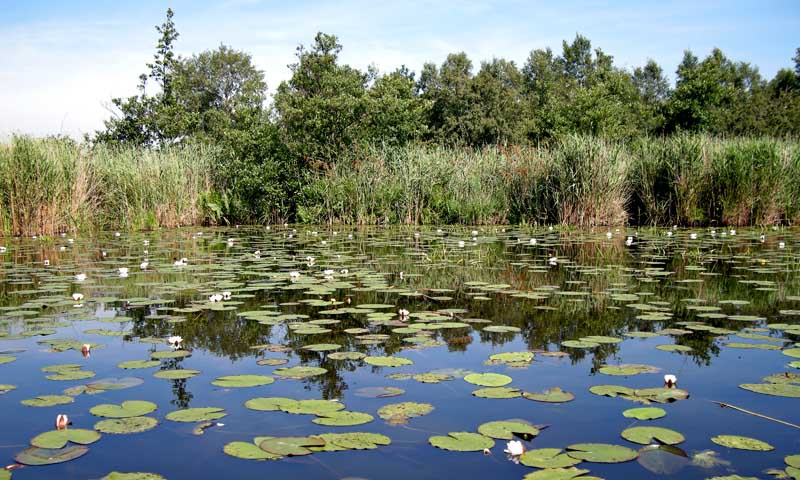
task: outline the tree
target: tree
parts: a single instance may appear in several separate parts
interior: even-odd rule
[[[448,54],[446,59],[438,70],[434,64],[426,64],[423,68],[418,85],[418,89],[422,97],[432,103],[428,119],[429,132],[432,137],[443,143],[456,143],[464,140],[468,135],[467,129],[463,121],[469,106],[469,91],[472,74],[472,63],[464,52]]]
[[[523,124],[526,112],[526,106],[523,100],[523,77],[514,63],[503,59],[494,59],[490,62],[483,62],[479,73],[471,80],[468,98],[469,102],[466,115],[462,120],[465,124],[465,141],[472,145],[488,145],[502,143],[512,143],[521,141],[524,137]]]
[[[432,103],[417,95],[415,77],[414,73],[403,66],[392,73],[378,77],[368,92],[368,102],[365,129],[365,136],[370,140],[394,146],[401,145],[422,138],[427,132],[426,119]]]
[[[327,163],[335,160],[339,155],[364,138],[362,124],[367,114],[366,88],[370,76],[348,66],[337,63],[342,47],[336,36],[319,32],[315,37],[313,47],[307,51],[301,44],[296,51],[297,63],[290,65],[293,77],[279,85],[274,100],[274,107],[283,137],[291,151],[308,162],[318,162]]]
[[[669,81],[664,74],[662,68],[651,58],[644,67],[635,67],[632,77],[633,84],[637,91],[640,101],[638,113],[642,129],[646,132],[651,133],[663,128],[664,118],[663,109],[670,93]]]

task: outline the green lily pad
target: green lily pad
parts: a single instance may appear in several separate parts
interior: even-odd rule
[[[46,449],[35,447],[31,447],[16,454],[14,458],[17,463],[32,466],[48,465],[62,463],[78,458],[87,453],[89,449],[85,446],[76,445],[58,449]]]
[[[106,378],[93,381],[87,384],[87,388],[98,391],[105,390],[120,390],[134,387],[144,383],[143,379],[136,377],[117,377],[113,378]]]
[[[508,384],[512,382],[512,378],[506,375],[491,373],[473,373],[465,376],[464,380],[469,383],[486,387],[500,387]]]
[[[639,426],[626,429],[620,435],[628,441],[645,445],[656,443],[657,441],[663,444],[672,445],[678,444],[684,441],[685,437],[678,432],[666,428],[658,427],[650,427]]]
[[[574,400],[574,394],[565,391],[558,387],[553,387],[542,392],[523,392],[522,396],[527,399],[541,402],[554,403],[565,403]]]
[[[634,364],[623,364],[614,366],[610,365],[606,365],[600,368],[599,372],[607,375],[618,376],[630,376],[645,373],[654,373],[659,371],[659,369],[648,365]]]
[[[0,384],[0,395],[16,389],[17,388],[15,385],[7,384]]]
[[[596,342],[591,341],[573,340],[569,340],[561,342],[561,346],[565,347],[583,349],[587,349],[594,348],[600,346],[600,344]]]
[[[263,366],[277,366],[282,365],[288,363],[288,359],[284,358],[265,358],[267,359],[262,359],[257,362],[258,365]],[[241,443],[239,442],[233,442],[236,443]]]
[[[525,435],[533,437],[539,434],[539,430],[533,426],[525,423],[513,421],[493,421],[482,424],[478,428],[478,432],[483,435],[497,439],[510,440],[514,438],[514,434]]]
[[[261,397],[248,400],[245,403],[246,408],[259,411],[280,411],[284,406],[297,404],[297,400],[283,397]]]
[[[107,404],[98,405],[90,409],[90,413],[96,416],[111,418],[125,418],[143,416],[156,410],[157,406],[156,404],[148,401],[132,400],[130,401],[124,401],[121,405]]]
[[[612,385],[597,385],[589,388],[590,392],[602,396],[614,397],[621,396],[630,396],[634,395],[635,390],[631,388],[622,386]]]
[[[570,480],[578,478],[578,479],[593,480],[592,477],[584,477],[584,473],[589,473],[589,470],[585,469],[581,469],[574,467],[569,467],[565,468],[549,468],[541,470],[528,474],[523,477],[523,480]]]
[[[796,468],[800,468],[800,454],[796,455],[787,456],[783,459],[788,466]]]
[[[664,417],[666,413],[663,409],[655,407],[646,407],[642,408],[634,408],[623,411],[623,416],[627,418],[634,418],[640,420],[652,420]]]
[[[241,388],[268,385],[276,381],[272,377],[260,375],[233,375],[220,377],[211,382],[213,385],[226,388]]]
[[[443,381],[448,381],[453,380],[453,377],[447,374],[439,373],[427,372],[429,373],[416,374],[411,377],[412,379],[421,383],[440,383]]]
[[[508,387],[490,387],[474,390],[471,394],[477,397],[491,399],[507,399],[516,398],[522,396],[522,391],[516,388]]]
[[[666,445],[649,445],[639,449],[637,462],[643,467],[649,471],[659,475],[670,475],[676,473],[690,463],[688,456],[683,450],[677,447]]]
[[[170,370],[162,370],[154,373],[153,377],[161,379],[176,380],[186,379],[191,378],[201,373],[199,370],[187,369],[172,369]]]
[[[223,408],[213,407],[200,407],[196,408],[190,408],[174,411],[165,416],[169,420],[179,422],[195,422],[215,420],[226,416],[227,414]]]
[[[327,372],[327,369],[319,367],[303,366],[293,366],[295,367],[283,368],[279,368],[271,372],[275,375],[286,378],[295,379],[302,379],[321,375]]]
[[[733,435],[719,435],[711,438],[711,441],[717,444],[725,447],[744,450],[761,451],[769,451],[774,450],[773,446],[763,441],[748,437]]]
[[[100,421],[94,424],[93,428],[99,432],[111,434],[126,434],[139,433],[153,429],[159,424],[157,419],[149,417],[127,417],[129,418],[109,419]]]
[[[800,348],[791,348],[782,351],[783,354],[794,358],[800,358]]]
[[[270,453],[263,450],[253,443],[237,441],[226,444],[223,448],[224,453],[237,458],[251,460],[274,460],[283,458],[283,456]]]
[[[688,352],[693,350],[691,347],[683,345],[675,344],[662,344],[656,346],[656,349],[669,352]]]
[[[492,365],[503,363],[508,364],[523,364],[532,362],[534,358],[534,352],[521,351],[517,352],[505,352],[491,355],[485,364]]]
[[[327,355],[327,359],[338,360],[361,360],[365,358],[366,354],[360,352],[348,351],[346,352],[334,352]]]
[[[20,401],[23,405],[35,407],[46,407],[71,403],[75,401],[72,396],[62,395],[41,395],[32,399],[27,399]]]
[[[414,362],[406,358],[401,357],[387,356],[366,356],[363,360],[367,363],[371,365],[385,367],[397,367],[414,364],[412,363]]]
[[[366,413],[349,411],[338,411],[336,412],[325,413],[311,421],[314,423],[329,426],[351,426],[364,424],[373,421],[374,417]]]
[[[16,360],[17,358],[13,356],[4,355],[0,355],[0,365],[8,363],[10,363]]]
[[[481,451],[485,449],[489,449],[493,447],[495,443],[492,439],[481,434],[468,432],[451,432],[446,436],[430,436],[429,443],[433,446],[442,449],[452,451]]]
[[[126,473],[113,471],[105,476],[100,480],[165,480],[165,477],[157,474],[141,472],[130,472]]]
[[[42,433],[31,439],[31,445],[45,449],[60,449],[66,446],[68,442],[71,442],[83,445],[87,445],[95,442],[100,439],[100,434],[93,430],[79,429],[65,429],[63,430],[55,430]]]
[[[159,359],[157,360],[168,359],[183,358],[191,355],[191,352],[186,350],[164,350],[162,351],[157,351],[150,354],[151,359]]]
[[[389,404],[382,407],[377,412],[379,417],[383,419],[388,423],[394,425],[400,425],[408,423],[409,419],[426,415],[434,410],[434,406],[428,403],[402,402],[401,403]]]
[[[796,385],[786,384],[764,383],[766,384],[742,384],[738,387],[757,393],[776,396],[796,398],[800,398],[800,386]]]
[[[280,410],[288,413],[295,414],[316,415],[320,416],[339,411],[344,409],[346,407],[341,403],[334,401],[319,399],[311,399],[307,400],[299,400],[292,403],[286,402],[280,406]]]
[[[581,443],[571,445],[567,447],[567,454],[572,457],[580,460],[598,463],[621,463],[633,460],[639,456],[637,452],[629,448],[617,445],[598,443]]]
[[[520,456],[519,460],[522,464],[530,467],[541,468],[545,469],[570,467],[582,462],[582,460],[573,458],[566,454],[559,448],[542,448],[527,451]]]
[[[325,441],[324,447],[308,447],[313,451],[332,451],[377,449],[379,445],[388,445],[392,442],[389,437],[380,434],[360,432],[349,432],[347,433],[327,433],[318,435]]]
[[[132,361],[127,361],[117,364],[117,367],[123,369],[139,369],[150,368],[155,367],[160,365],[160,362],[157,360],[134,360]]]
[[[316,352],[320,352],[336,350],[342,347],[342,345],[336,344],[326,344],[314,344],[301,347],[303,350],[307,350]]]
[[[279,437],[267,438],[259,443],[259,448],[267,452],[275,455],[290,456],[298,456],[307,455],[313,452],[306,447],[324,447],[326,443],[323,438],[311,436],[313,437]]]

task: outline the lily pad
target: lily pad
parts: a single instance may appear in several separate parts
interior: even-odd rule
[[[392,442],[389,437],[375,433],[355,432],[350,432],[346,433],[327,433],[318,435],[325,441],[325,446],[321,447],[308,447],[313,451],[332,451],[377,449],[379,445],[388,445]]]
[[[233,375],[220,377],[211,382],[213,385],[226,388],[241,388],[268,385],[276,381],[272,377],[260,375]]]
[[[31,439],[31,445],[45,449],[60,449],[66,446],[68,442],[86,445],[93,443],[100,439],[100,434],[93,430],[79,429],[65,429],[63,430],[54,430],[42,433]]]
[[[297,401],[293,399],[282,397],[260,397],[247,400],[245,403],[246,408],[259,411],[278,411],[282,409],[282,407],[289,405],[293,405],[297,403]]]
[[[373,416],[363,412],[343,411],[338,411],[336,412],[325,413],[311,421],[314,423],[329,426],[351,426],[365,424],[374,420]]]
[[[567,454],[572,457],[580,460],[598,463],[621,463],[633,460],[639,456],[637,452],[629,448],[617,445],[598,443],[580,443],[571,445],[567,447]]]
[[[395,387],[363,387],[355,390],[355,395],[359,397],[374,398],[388,398],[401,395],[405,393],[405,390]]]
[[[585,469],[581,469],[574,467],[568,467],[566,468],[550,468],[544,469],[528,474],[523,477],[523,480],[566,480],[579,479],[592,480],[591,477],[584,477],[584,473],[589,473],[589,470]]]
[[[62,463],[78,458],[86,454],[89,450],[86,446],[75,445],[59,449],[47,449],[35,447],[28,448],[19,453],[14,457],[17,463],[32,466],[48,465]]]
[[[711,441],[719,445],[736,449],[758,451],[768,451],[775,450],[773,446],[763,441],[748,437],[733,435],[719,435],[711,438]]]
[[[295,367],[283,368],[279,368],[271,372],[275,375],[286,378],[297,379],[301,379],[321,375],[327,372],[327,369],[319,367],[305,366],[293,366]]]
[[[224,453],[237,458],[251,460],[274,460],[283,458],[283,456],[270,453],[263,450],[253,443],[236,441],[226,444],[223,448]]]
[[[506,375],[491,373],[475,373],[464,376],[464,380],[469,383],[486,387],[500,387],[508,384],[512,382],[512,378]]]
[[[408,423],[409,419],[426,415],[434,410],[434,406],[428,403],[402,402],[401,403],[389,404],[382,407],[378,410],[378,416],[393,425],[399,425]]]
[[[669,445],[679,444],[685,440],[684,436],[678,432],[673,430],[661,427],[650,427],[639,426],[626,429],[620,435],[628,441],[645,445],[656,443],[656,442]]]
[[[481,434],[468,432],[451,432],[446,436],[430,436],[429,443],[435,447],[446,450],[467,452],[468,451],[481,451],[485,449],[489,449],[493,447],[495,443],[492,439]]]
[[[98,405],[90,409],[90,413],[96,416],[111,418],[125,418],[143,416],[156,410],[157,406],[156,404],[148,401],[132,400],[130,401],[124,401],[121,405],[107,404]]]
[[[132,361],[128,361],[117,364],[117,367],[123,369],[139,369],[150,368],[155,367],[160,365],[160,362],[157,360],[134,360]]]
[[[472,394],[477,397],[491,399],[508,399],[522,397],[522,391],[516,388],[508,387],[490,387],[488,388],[478,389],[473,391]]]
[[[523,392],[522,396],[527,399],[541,402],[554,403],[565,403],[574,400],[574,394],[565,391],[558,387],[553,387],[542,392]]]
[[[677,447],[666,445],[649,445],[639,449],[637,462],[649,471],[659,475],[670,475],[677,472],[690,463],[688,456],[684,451]]]
[[[223,408],[213,407],[199,407],[195,408],[190,408],[174,411],[166,415],[167,420],[179,422],[195,422],[215,420],[226,416],[227,414]]]
[[[126,473],[113,471],[105,476],[100,480],[165,480],[165,477],[157,474],[141,472],[132,472]]]
[[[582,460],[573,458],[566,454],[559,448],[542,448],[527,451],[520,456],[519,460],[522,464],[530,467],[541,468],[545,469],[570,467],[582,462]]]
[[[280,410],[292,414],[318,415],[319,416],[343,410],[346,407],[341,403],[333,401],[320,399],[310,399],[308,400],[302,400],[294,401],[294,403],[285,403],[280,406]]]
[[[591,341],[573,340],[569,340],[561,342],[561,346],[565,347],[583,349],[588,349],[598,347],[601,345],[596,342]]]
[[[763,384],[742,384],[738,387],[757,393],[776,396],[796,398],[800,398],[800,385],[767,383]]]
[[[102,420],[96,423],[93,428],[99,432],[111,434],[126,434],[139,433],[153,429],[159,424],[157,419],[149,417],[129,417],[127,418]]]
[[[290,456],[298,456],[307,455],[313,452],[306,447],[324,447],[326,443],[323,438],[311,436],[313,437],[276,437],[265,439],[259,443],[259,448],[267,452],[275,455]]]
[[[176,380],[186,379],[191,378],[201,373],[199,370],[187,369],[172,369],[170,370],[162,370],[154,373],[153,377],[161,379]]]
[[[607,375],[618,376],[630,376],[645,373],[654,373],[659,371],[659,369],[648,365],[634,364],[623,364],[614,366],[610,365],[606,365],[600,368],[599,372]]]
[[[638,420],[652,420],[664,417],[666,413],[663,409],[655,407],[645,407],[641,408],[634,408],[623,411],[623,416],[627,418],[634,418]]]
[[[20,401],[23,405],[35,407],[46,407],[71,403],[75,401],[72,396],[62,395],[41,395],[32,399],[27,399]]]
[[[410,365],[414,363],[409,359],[401,357],[387,356],[368,356],[364,358],[365,362],[371,365],[385,367],[398,367],[406,365]]]
[[[478,432],[483,435],[497,439],[508,440],[513,439],[515,434],[533,437],[539,434],[539,430],[535,427],[525,423],[513,421],[493,421],[482,424],[478,428]],[[546,467],[538,467],[541,468],[548,468]]]

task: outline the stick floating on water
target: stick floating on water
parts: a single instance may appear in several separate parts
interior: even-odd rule
[[[761,414],[738,407],[727,403],[716,401],[711,402],[719,405],[723,408],[729,408],[751,415],[769,420],[788,426],[795,428],[800,429],[800,426],[778,419]]]

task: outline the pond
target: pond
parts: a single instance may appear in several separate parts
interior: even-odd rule
[[[401,479],[422,478],[529,478],[533,479],[769,477],[769,468],[797,478],[800,470],[800,260],[800,230],[594,229],[491,227],[358,228],[284,225],[271,227],[191,228],[152,232],[7,239],[2,254],[0,320],[0,454],[13,479],[100,479],[113,472],[149,472],[170,479],[239,478]],[[67,415],[70,425],[57,430],[57,416]],[[112,479],[160,477],[109,475]]]

